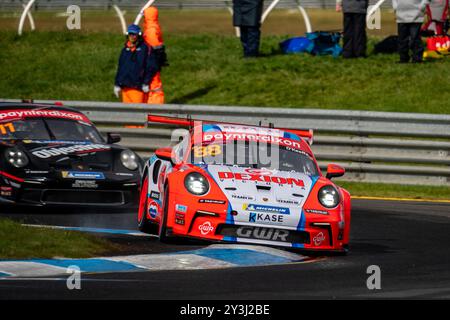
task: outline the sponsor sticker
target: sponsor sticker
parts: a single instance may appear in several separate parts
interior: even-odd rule
[[[234,199],[243,200],[252,201],[256,199],[252,196],[239,195],[233,194],[230,196]]]
[[[256,222],[275,223],[283,223],[284,221],[284,217],[283,215],[273,214],[257,213],[253,212],[249,214],[249,222],[258,223]]]
[[[66,155],[76,153],[89,153],[93,152],[109,150],[111,148],[105,145],[99,144],[88,144],[86,145],[75,145],[67,147],[52,148],[48,148],[35,151],[32,152],[33,155],[41,159],[45,159],[57,156]]]
[[[220,180],[226,180],[230,179],[242,181],[252,181],[259,182],[274,183],[282,185],[289,185],[301,187],[305,187],[304,181],[301,179],[293,178],[289,178],[274,176],[258,174],[242,173],[235,173],[227,171],[225,172],[218,172],[218,176]]]
[[[199,199],[199,203],[214,204],[224,204],[227,202],[223,200],[207,199]]]
[[[202,235],[207,235],[213,231],[214,229],[214,228],[211,223],[212,222],[206,221],[201,226],[200,224],[198,228]]]
[[[289,215],[290,213],[290,209],[288,208],[270,206],[266,205],[250,204],[243,204],[243,210],[250,211],[254,211],[270,213],[284,214]]]
[[[155,191],[151,191],[150,196],[150,198],[157,200],[161,199],[160,198],[160,193]]]
[[[26,109],[18,109],[14,110],[8,110],[0,112],[0,120],[10,119],[15,120],[26,118],[46,117],[51,118],[57,118],[74,120],[78,121],[81,120],[89,123],[90,122],[88,118],[82,114],[73,112],[59,110],[39,109],[32,110]]]
[[[298,201],[293,200],[281,199],[276,199],[277,202],[284,204],[299,205],[300,205],[300,202]]]
[[[176,213],[175,216],[175,223],[181,225],[185,225],[185,215],[181,213]]]
[[[329,212],[327,211],[322,210],[310,209],[306,209],[304,210],[308,213],[315,214],[325,215],[329,215]]]
[[[188,208],[187,206],[179,204],[176,204],[175,209],[175,210],[179,212],[186,213]]]
[[[88,172],[70,171],[62,171],[62,177],[68,179],[79,179],[98,180],[104,180],[105,178],[104,174],[101,172]]]
[[[323,233],[324,232],[322,232],[318,233],[315,237],[314,235],[313,240],[315,246],[320,246],[325,240],[326,239]]]
[[[158,214],[158,206],[156,202],[152,202],[151,204],[150,202],[149,209],[149,213],[151,218],[155,219]]]
[[[73,188],[85,188],[94,189],[98,188],[98,185],[95,180],[75,180],[75,181],[72,185]]]

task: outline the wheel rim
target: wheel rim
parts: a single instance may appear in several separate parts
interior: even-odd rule
[[[144,219],[146,211],[147,200],[148,194],[148,178],[147,176],[144,180],[141,190],[140,197],[139,205],[138,218],[139,223],[141,223]]]

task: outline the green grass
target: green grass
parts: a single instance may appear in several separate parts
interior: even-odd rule
[[[417,112],[450,114],[450,91],[445,89],[450,80],[450,58],[418,65],[396,65],[397,55],[370,56],[366,59],[348,61],[329,57],[314,57],[307,55],[280,55],[276,53],[279,42],[288,36],[268,36],[263,38],[262,46],[263,58],[251,60],[242,59],[239,41],[234,37],[209,34],[189,35],[167,33],[165,36],[170,63],[163,73],[163,80],[168,103],[230,105],[274,107],[346,109],[381,111]],[[18,98],[115,101],[112,90],[117,61],[123,41],[123,36],[111,33],[57,32],[41,32],[27,33],[19,39],[12,31],[0,31],[0,98]],[[373,37],[369,44],[369,53],[373,45]]]
[[[450,187],[432,186],[401,185],[391,184],[368,183],[367,183],[336,181],[336,183],[349,191],[352,196],[386,197],[390,198],[394,197],[397,198],[443,200],[450,200]]]
[[[103,239],[94,236],[76,232],[34,227],[26,227],[16,222],[6,219],[0,219],[0,259],[14,259],[47,258],[59,257],[72,258],[87,258],[104,254],[116,249],[114,245]]]

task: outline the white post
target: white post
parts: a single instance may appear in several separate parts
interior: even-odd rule
[[[269,6],[263,14],[261,20],[261,24],[263,24],[267,17],[270,13],[276,6],[280,1],[281,0],[274,0]]]
[[[386,0],[379,0],[371,9],[367,14],[366,20],[368,20],[380,7],[385,1]]]
[[[36,0],[30,0],[26,6],[25,5],[24,10],[21,16],[18,28],[18,35],[21,36],[23,31],[23,28],[26,17],[27,17],[30,10],[35,1]]]
[[[308,15],[305,9],[300,5],[298,7],[303,17],[305,24],[306,31],[307,33],[311,33],[312,32],[312,28],[310,20]]]
[[[144,11],[153,4],[156,0],[149,0],[145,6],[144,4],[144,6],[139,13],[136,18],[134,22],[134,24],[139,25],[140,21],[142,18],[144,14]]]
[[[31,11],[28,11],[27,15],[30,25],[32,31],[36,30],[35,29],[35,24]],[[22,5],[25,10],[25,8],[27,6],[24,5]]]
[[[117,5],[113,5],[113,9],[114,8],[119,19],[121,24],[123,34],[125,35],[127,32],[127,27],[126,22],[124,16],[124,11],[123,13]]]

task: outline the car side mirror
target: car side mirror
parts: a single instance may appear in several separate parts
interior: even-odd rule
[[[121,141],[121,135],[116,133],[107,133],[107,144],[112,144],[117,143]]]
[[[166,148],[161,148],[156,150],[155,154],[159,159],[171,162],[172,164],[173,162],[172,153],[173,151],[171,147],[164,147]]]
[[[334,164],[329,164],[327,168],[327,172],[326,177],[327,179],[331,179],[335,177],[340,177],[344,175],[345,173],[345,169],[342,167],[338,165]]]

